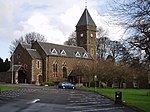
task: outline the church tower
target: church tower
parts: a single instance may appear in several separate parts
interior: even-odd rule
[[[88,11],[86,7],[83,13],[76,26],[77,42],[77,46],[83,47],[92,57],[94,59],[96,59],[96,25],[93,20]]]

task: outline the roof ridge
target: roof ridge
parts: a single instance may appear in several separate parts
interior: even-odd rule
[[[86,8],[86,21],[88,25],[88,10]]]
[[[32,45],[31,44],[23,42],[20,42],[20,44],[28,45]]]
[[[73,48],[83,48],[84,50],[84,48],[79,46],[75,46],[65,45],[52,43],[46,42],[37,42],[39,43],[43,43],[55,45],[59,46],[63,46]]]

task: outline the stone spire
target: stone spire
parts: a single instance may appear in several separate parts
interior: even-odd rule
[[[96,25],[89,13],[86,7],[80,19],[79,20],[79,21],[76,26],[76,31],[77,39],[76,37],[77,41],[77,46],[83,47],[89,54],[90,52],[90,54],[94,60],[97,59],[96,52]]]
[[[86,7],[83,13],[76,26],[96,26],[96,25],[89,13],[87,9]]]

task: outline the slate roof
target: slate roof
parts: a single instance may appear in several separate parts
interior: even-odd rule
[[[73,69],[69,74],[68,76],[70,76],[74,77],[78,75],[76,71]]]
[[[21,44],[23,48],[27,49],[31,49],[31,44],[27,44],[23,43]]]
[[[87,25],[92,26],[96,26],[96,25],[93,20],[87,9],[85,9],[80,19],[79,20],[79,21],[76,26],[82,26]]]
[[[82,47],[71,46],[65,45],[61,45],[50,43],[42,42],[38,42],[39,44],[46,54],[47,55],[59,56],[70,57],[76,57],[83,58],[92,59],[91,55]],[[63,50],[66,54],[67,55],[63,54],[65,55],[60,54],[62,53]],[[82,56],[76,56],[76,54],[80,54]],[[85,52],[87,55],[87,57],[84,57]],[[55,51],[56,51],[56,54],[52,52]]]
[[[36,49],[27,49],[27,51],[32,58],[35,59],[41,59],[40,55],[39,54]]]

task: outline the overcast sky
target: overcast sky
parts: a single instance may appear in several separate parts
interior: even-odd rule
[[[1,7],[0,14],[0,57],[5,60],[5,58],[10,58],[9,50],[9,46],[10,46],[13,40],[25,35],[26,33],[33,32],[37,32],[43,35],[44,35],[48,42],[53,43],[59,44],[63,44],[68,38],[68,37],[75,29],[75,27],[85,8],[85,0],[0,0],[0,9]],[[110,20],[113,21],[114,17],[112,17],[108,9],[109,9],[109,5],[111,0],[88,0],[87,7],[91,15],[97,26],[100,26],[107,30],[110,38],[113,40],[117,40],[121,38],[123,33],[122,28],[119,27],[109,23]]]

